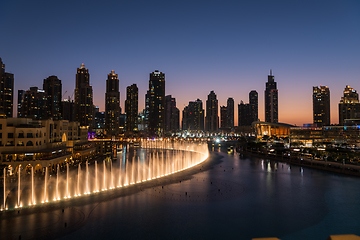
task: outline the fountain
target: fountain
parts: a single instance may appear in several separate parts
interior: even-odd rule
[[[101,191],[106,191],[111,189],[124,187],[167,176],[171,174],[184,170],[202,162],[208,157],[208,153],[207,144],[180,142],[144,140],[141,143],[141,150],[133,151],[128,151],[125,146],[123,153],[118,152],[118,158],[119,164],[115,166],[112,159],[103,159],[103,170],[99,172],[98,163],[96,160],[93,165],[86,161],[83,163],[86,164],[83,173],[79,162],[77,169],[71,170],[71,163],[66,162],[66,174],[61,174],[60,164],[56,164],[55,173],[57,177],[53,180],[49,174],[49,167],[45,167],[44,181],[35,181],[34,171],[34,167],[31,167],[31,185],[30,192],[26,192],[28,188],[24,187],[21,191],[21,165],[19,165],[15,183],[7,182],[6,168],[4,169],[3,202],[1,210],[4,210],[22,207],[23,203],[27,206],[32,206],[36,205],[36,199],[41,199],[43,204],[48,203],[50,198],[53,202],[61,200],[70,199],[73,194],[76,197],[92,194],[97,194]],[[14,204],[7,196],[7,192],[16,191],[17,188],[17,200]],[[41,197],[37,196],[36,189],[41,189],[38,193],[43,194]]]

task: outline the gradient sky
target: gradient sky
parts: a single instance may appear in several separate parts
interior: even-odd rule
[[[338,123],[338,104],[346,84],[360,91],[360,1],[306,0],[294,1],[158,1],[13,1],[2,1],[0,20],[2,28],[0,35],[0,56],[6,66],[6,71],[15,74],[15,104],[17,100],[17,90],[37,86],[42,88],[43,79],[54,74],[62,80],[64,97],[71,96],[74,90],[76,70],[83,62],[90,73],[90,81],[94,91],[94,104],[104,111],[105,87],[108,72],[112,70],[119,74],[120,84],[121,106],[123,110],[127,86],[136,83],[139,89],[139,112],[144,106],[144,96],[148,88],[149,73],[157,69],[166,74],[166,94],[175,97],[180,111],[191,101],[200,98],[204,104],[210,91],[214,89],[219,101],[219,106],[226,105],[227,97],[233,97],[235,101],[235,122],[237,126],[237,104],[242,100],[248,103],[248,93],[252,90],[257,90],[259,94],[259,118],[264,121],[264,88],[271,68],[279,89],[279,121],[299,125],[312,122],[312,86],[326,85],[330,88],[331,102],[331,123]]]

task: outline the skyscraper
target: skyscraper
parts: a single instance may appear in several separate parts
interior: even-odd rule
[[[149,110],[148,129],[150,134],[159,136],[163,134],[165,121],[165,113],[164,108],[165,110],[165,74],[156,70],[150,74],[149,85],[149,93],[148,91],[149,99]]]
[[[226,127],[232,129],[234,128],[234,99],[232,98],[228,98],[227,101],[227,120]]]
[[[205,125],[205,129],[206,131],[215,132],[219,130],[219,125],[218,106],[218,101],[214,92],[215,91],[211,91],[206,102],[206,110]]]
[[[339,105],[339,125],[344,125],[344,120],[347,119],[359,119],[360,117],[360,106],[358,94],[355,90],[348,85],[345,88],[344,92],[344,96],[342,97],[341,98]]]
[[[132,85],[127,87],[127,95],[125,103],[126,123],[126,131],[135,132],[133,131],[138,131],[138,127],[137,123],[138,117],[138,89],[136,83]]]
[[[26,118],[30,118],[38,120],[45,120],[49,118],[48,112],[48,106],[50,106],[48,103],[47,96],[48,96],[46,92],[42,89],[38,89],[38,87],[30,87],[30,90],[27,90],[24,95],[24,99],[21,108],[21,113],[22,117]]]
[[[74,108],[75,115],[75,121],[79,122],[81,126],[89,126],[89,131],[91,131],[93,124],[93,95],[92,86],[90,86],[90,78],[89,74],[88,69],[86,69],[84,64],[81,64],[81,68],[77,68],[76,80],[75,93],[75,110]]]
[[[57,78],[58,77],[53,75],[43,80],[43,90],[46,92],[47,96],[47,100],[48,104],[47,108],[48,114],[47,114],[49,118],[53,118],[53,120],[61,120],[62,118],[62,105],[61,101],[62,95],[62,86],[61,82],[62,81]]]
[[[238,126],[250,126],[252,122],[251,115],[251,106],[249,103],[245,104],[242,100],[239,105],[238,103]]]
[[[326,86],[320,86],[320,88],[316,86],[317,87],[313,87],[313,123],[320,127],[327,125],[330,125],[330,92],[328,87]]]
[[[195,101],[190,101],[188,106],[185,107],[183,111],[182,126],[182,130],[188,130],[203,131],[204,129],[204,111],[202,102],[199,98]]]
[[[225,106],[220,106],[220,128],[223,130],[229,127],[228,126],[228,124],[227,126],[228,120],[228,114],[227,107]]]
[[[22,107],[24,99],[25,91],[26,90],[18,90],[18,95],[17,110],[17,118],[22,118],[23,116]]]
[[[277,123],[278,121],[278,94],[277,85],[272,74],[272,70],[270,70],[270,75],[268,75],[268,82],[266,83],[265,98],[265,122],[270,122]]]
[[[110,136],[115,136],[119,134],[120,106],[120,100],[119,83],[118,74],[114,74],[116,73],[113,69],[109,75],[108,73],[108,77],[106,81],[105,105],[105,126],[106,134]]]
[[[7,117],[13,117],[13,97],[14,79],[14,75],[10,73],[5,72],[5,66],[0,57],[0,115],[4,114]]]
[[[179,124],[179,116],[180,118],[179,110],[176,106],[176,101],[171,95],[167,95],[166,97],[165,95],[165,131],[170,132],[175,132],[180,129]]]
[[[249,102],[251,110],[250,109],[251,118],[251,122],[259,120],[258,119],[258,94],[256,90],[251,90],[249,94]]]

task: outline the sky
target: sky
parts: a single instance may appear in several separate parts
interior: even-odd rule
[[[309,0],[293,1],[210,1],[143,1],[139,0],[121,1],[12,1],[1,1],[0,55],[7,71],[15,74],[14,103],[17,103],[17,89],[27,90],[32,86],[42,87],[43,79],[55,74],[63,82],[63,98],[73,97],[76,70],[83,62],[90,72],[90,83],[93,87],[95,105],[99,106],[101,111],[105,110],[105,91],[107,75],[113,70],[120,76],[120,104],[124,111],[126,87],[136,83],[139,89],[139,112],[144,108],[145,94],[148,89],[149,73],[158,70],[165,73],[166,94],[174,97],[181,112],[188,102],[201,98],[204,108],[208,93],[214,89],[219,101],[219,107],[226,104],[227,98],[232,97],[235,102],[235,125],[237,125],[237,105],[241,100],[248,102],[248,93],[252,90],[259,92],[259,118],[264,121],[264,92],[268,74],[271,68],[279,89],[279,122],[300,125],[312,122],[312,86],[326,85],[330,88],[331,104],[331,123],[338,123],[338,104],[347,84],[360,92],[360,1]]]

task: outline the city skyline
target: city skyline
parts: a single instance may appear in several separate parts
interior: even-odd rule
[[[37,4],[6,2],[3,6],[7,10],[1,17],[7,37],[0,39],[0,45],[4,47],[0,54],[6,67],[6,71],[15,74],[14,92],[20,89],[26,90],[33,86],[41,86],[43,79],[55,74],[62,81],[63,89],[70,97],[74,89],[76,69],[81,63],[85,64],[91,76],[90,83],[94,90],[94,103],[99,106],[101,111],[105,111],[105,77],[112,69],[119,74],[120,86],[120,105],[124,112],[126,86],[136,83],[139,89],[139,110],[144,109],[145,95],[147,89],[148,73],[158,69],[167,74],[166,94],[170,94],[176,98],[178,108],[182,110],[190,100],[199,98],[204,102],[207,95],[212,89],[216,92],[220,106],[225,105],[228,98],[233,97],[236,106],[252,90],[259,92],[259,119],[264,120],[264,97],[262,93],[265,88],[266,76],[271,68],[278,84],[279,96],[279,122],[301,125],[312,122],[312,86],[327,85],[331,91],[331,123],[338,123],[338,103],[341,98],[344,87],[349,85],[355,89],[360,89],[359,79],[360,71],[358,65],[360,53],[359,41],[360,3],[356,1],[339,2],[335,1],[297,2],[277,1],[273,2],[247,3],[230,2],[220,3],[209,1],[170,3],[157,1],[140,5],[133,3],[106,3],[99,6],[93,2],[86,5],[86,11],[74,13],[75,9],[84,7],[80,2],[58,4],[45,2]],[[164,13],[161,15],[154,15],[150,22],[147,15],[152,11]],[[121,16],[107,14],[110,8],[119,11]],[[235,125],[237,125],[237,109],[235,108]],[[70,15],[72,17],[64,19],[60,16]],[[104,38],[111,31],[112,37]],[[160,58],[149,57],[161,54]],[[158,38],[158,33],[164,37]]]

